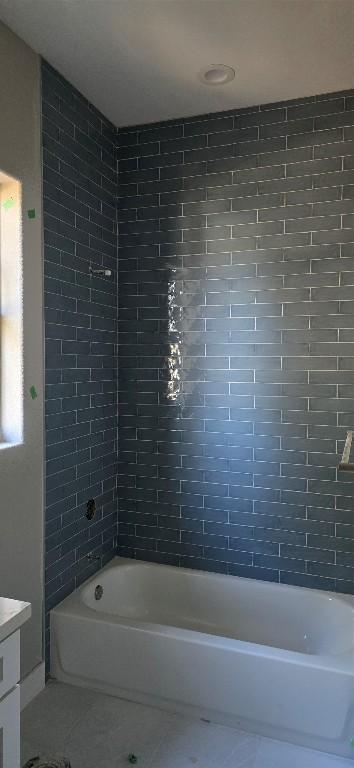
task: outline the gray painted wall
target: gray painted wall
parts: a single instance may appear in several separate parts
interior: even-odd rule
[[[0,23],[0,169],[22,181],[23,239],[23,264],[24,304],[23,309],[24,333],[24,444],[0,450],[0,593],[5,596],[31,601],[32,605],[32,619],[23,627],[21,655],[22,677],[42,660],[43,534],[43,385],[42,308],[42,225],[40,126],[40,73],[38,56],[8,29]],[[33,384],[39,396],[32,401],[29,390]],[[28,219],[27,209],[35,209],[35,219]]]

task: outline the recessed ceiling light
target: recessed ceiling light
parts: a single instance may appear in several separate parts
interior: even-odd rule
[[[220,64],[214,64],[202,69],[199,74],[199,78],[204,84],[212,86],[218,86],[223,85],[229,82],[235,78],[235,70],[231,67],[226,65]]]

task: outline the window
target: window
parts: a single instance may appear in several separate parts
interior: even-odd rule
[[[10,444],[23,442],[23,322],[22,299],[22,226],[21,203],[21,183],[15,179],[0,171],[0,448]]]

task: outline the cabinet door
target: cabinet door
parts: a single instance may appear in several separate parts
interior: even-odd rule
[[[20,689],[18,685],[7,696],[0,701],[0,768],[20,768]]]
[[[0,643],[0,700],[19,682],[20,676],[20,631],[18,630]]]

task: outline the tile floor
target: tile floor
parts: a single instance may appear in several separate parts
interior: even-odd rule
[[[133,753],[138,757],[137,768],[349,768],[354,766],[354,762],[295,746],[247,734],[241,731],[161,711],[155,708],[139,705],[92,691],[74,687],[51,681],[45,689],[22,713],[22,764],[36,754],[51,756],[66,755],[70,760],[73,768],[129,768],[128,754]]]

